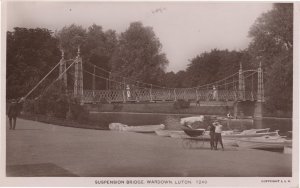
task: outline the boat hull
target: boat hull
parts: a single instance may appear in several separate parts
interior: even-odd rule
[[[275,132],[266,132],[268,133],[263,133],[247,134],[236,134],[222,135],[222,137],[227,138],[245,138],[254,137],[269,136],[275,136],[279,133]]]
[[[170,134],[183,133],[183,131],[179,130],[156,130],[155,132],[158,136],[169,137],[172,135]]]
[[[161,124],[159,125],[152,125],[136,126],[129,126],[124,128],[124,131],[132,132],[145,133],[153,133],[158,130],[162,130],[165,129],[165,125]]]
[[[282,149],[284,148],[284,144],[285,140],[280,138],[276,139],[277,138],[271,139],[266,139],[262,138],[261,140],[257,139],[254,139],[256,140],[249,138],[251,139],[237,139],[236,141],[238,146],[242,148],[260,149]]]

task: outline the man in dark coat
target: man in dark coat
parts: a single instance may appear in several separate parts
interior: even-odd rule
[[[19,102],[23,101],[21,99],[18,103],[17,100],[13,99],[11,103],[9,104],[7,112],[7,115],[9,119],[9,127],[10,125],[9,129],[13,129],[14,130],[16,126],[16,120],[18,115],[19,115],[21,108],[21,103]]]
[[[211,150],[215,149],[214,148],[215,140],[214,142],[215,132],[215,126],[212,124],[211,123],[208,127],[210,138],[210,142]]]

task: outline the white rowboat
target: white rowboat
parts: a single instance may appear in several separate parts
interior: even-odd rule
[[[165,125],[163,124],[159,124],[161,125],[151,125],[135,126],[129,126],[124,128],[124,131],[134,132],[145,133],[150,133],[154,132],[158,130],[162,130],[165,129]]]
[[[261,137],[244,138],[236,139],[236,141],[238,146],[242,148],[261,149],[283,149],[284,147],[284,143],[287,140],[279,136],[263,136]]]

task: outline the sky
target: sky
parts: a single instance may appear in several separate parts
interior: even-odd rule
[[[263,13],[269,11],[272,7],[272,3],[254,2],[211,2],[125,2],[40,2],[16,2],[8,2],[6,12],[7,17],[6,22],[7,30],[12,31],[14,27],[37,28],[35,27],[47,28],[53,31],[59,30],[65,26],[73,24],[80,25],[87,28],[93,24],[101,25],[104,30],[113,29],[118,33],[125,32],[131,22],[140,21],[146,26],[151,26],[162,44],[162,52],[165,53],[169,61],[167,71],[175,71],[184,70],[190,62],[190,60],[204,52],[208,52],[212,49],[242,50],[246,48],[251,40],[248,36],[248,31],[258,17]]]

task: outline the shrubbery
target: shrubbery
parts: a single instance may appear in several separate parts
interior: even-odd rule
[[[23,106],[23,110],[25,113],[34,114],[45,115],[59,118],[75,120],[79,122],[87,120],[88,116],[88,112],[80,103],[78,99],[68,95],[65,92],[64,86],[59,82],[57,82],[46,91],[39,97],[35,99],[31,100],[26,100]]]
[[[190,107],[190,102],[183,99],[181,99],[177,100],[175,103],[174,101],[174,105],[173,105],[175,109],[185,109]]]

